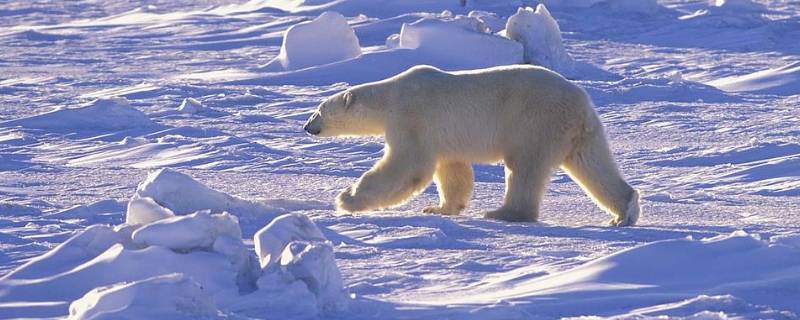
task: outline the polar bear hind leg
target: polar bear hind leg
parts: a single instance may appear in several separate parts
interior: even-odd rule
[[[554,153],[542,152],[536,155],[510,157],[504,160],[505,164],[505,184],[506,188],[503,206],[496,210],[488,212],[484,215],[489,218],[513,222],[536,222],[538,218],[540,205],[551,175],[556,165],[552,160]]]
[[[609,223],[614,226],[627,226],[636,224],[640,214],[639,199],[639,193],[625,181],[618,168],[607,142],[602,126],[598,125],[600,129],[596,132],[584,135],[584,138],[579,140],[572,152],[560,166],[566,171],[594,201],[598,205],[614,217]]]
[[[474,179],[473,169],[470,163],[462,162],[457,162],[439,161],[437,165],[434,177],[440,199],[439,205],[424,208],[422,212],[429,213],[437,213],[447,215],[457,215],[466,208],[471,197],[473,189]]]

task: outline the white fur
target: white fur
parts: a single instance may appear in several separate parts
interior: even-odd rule
[[[588,96],[583,90],[557,74],[544,68],[528,66],[514,66],[448,73],[428,66],[418,66],[389,79],[357,86],[328,98],[306,124],[306,131],[323,136],[346,136],[385,135],[386,147],[384,156],[352,186],[343,191],[337,199],[337,209],[353,212],[385,208],[400,205],[425,188],[435,178],[441,199],[439,206],[428,207],[424,211],[446,214],[458,214],[466,207],[471,196],[473,183],[472,162],[491,163],[503,161],[506,167],[506,190],[503,207],[487,213],[487,217],[511,221],[537,221],[540,203],[552,171],[561,166],[591,197],[598,205],[614,216],[615,225],[630,225],[636,222],[639,213],[638,193],[625,182],[618,169],[607,144],[603,127]]]

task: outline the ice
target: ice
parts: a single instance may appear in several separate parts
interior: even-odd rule
[[[181,319],[210,319],[218,317],[218,311],[214,303],[204,290],[201,285],[184,274],[170,274],[124,283],[119,283],[104,287],[94,289],[79,299],[70,304],[69,320],[129,319],[153,319],[158,318]]]
[[[324,12],[318,17],[310,21],[297,24],[286,30],[281,48],[280,54],[263,68],[267,71],[303,69],[308,67],[327,64],[339,61],[351,59],[361,55],[361,50],[358,39],[353,30],[342,15],[336,12]]]
[[[161,246],[175,250],[186,251],[194,249],[210,249],[219,237],[230,237],[236,239],[241,239],[241,232],[237,218],[227,213],[217,214],[211,214],[207,211],[199,211],[193,214],[162,219],[143,226],[132,233],[132,239],[134,243],[144,246]]]
[[[574,75],[575,63],[572,58],[565,50],[562,41],[561,31],[558,24],[544,5],[539,3],[535,11],[531,7],[521,8],[506,22],[505,36],[522,44],[524,49],[524,62],[539,65],[567,75]]]

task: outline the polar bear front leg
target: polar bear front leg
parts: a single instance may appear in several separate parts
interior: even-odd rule
[[[466,208],[471,197],[473,189],[474,179],[473,170],[471,164],[464,162],[438,162],[434,178],[438,191],[440,199],[439,206],[432,206],[424,208],[422,212],[429,213],[437,213],[447,215],[457,215]]]
[[[376,163],[374,167],[365,173],[353,186],[349,187],[339,194],[336,203],[337,209],[341,211],[355,212],[386,208],[402,204],[412,196],[422,190],[431,183],[435,167],[435,161],[432,155],[422,149],[413,148],[409,147],[397,150],[388,148],[383,158]]]

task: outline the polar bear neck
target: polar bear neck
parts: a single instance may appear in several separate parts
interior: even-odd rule
[[[376,82],[352,87],[349,91],[353,93],[355,101],[361,108],[360,116],[358,120],[358,126],[359,136],[384,136],[386,131],[387,112],[386,107],[389,102],[391,97],[388,96],[388,91],[385,84],[381,82]]]

